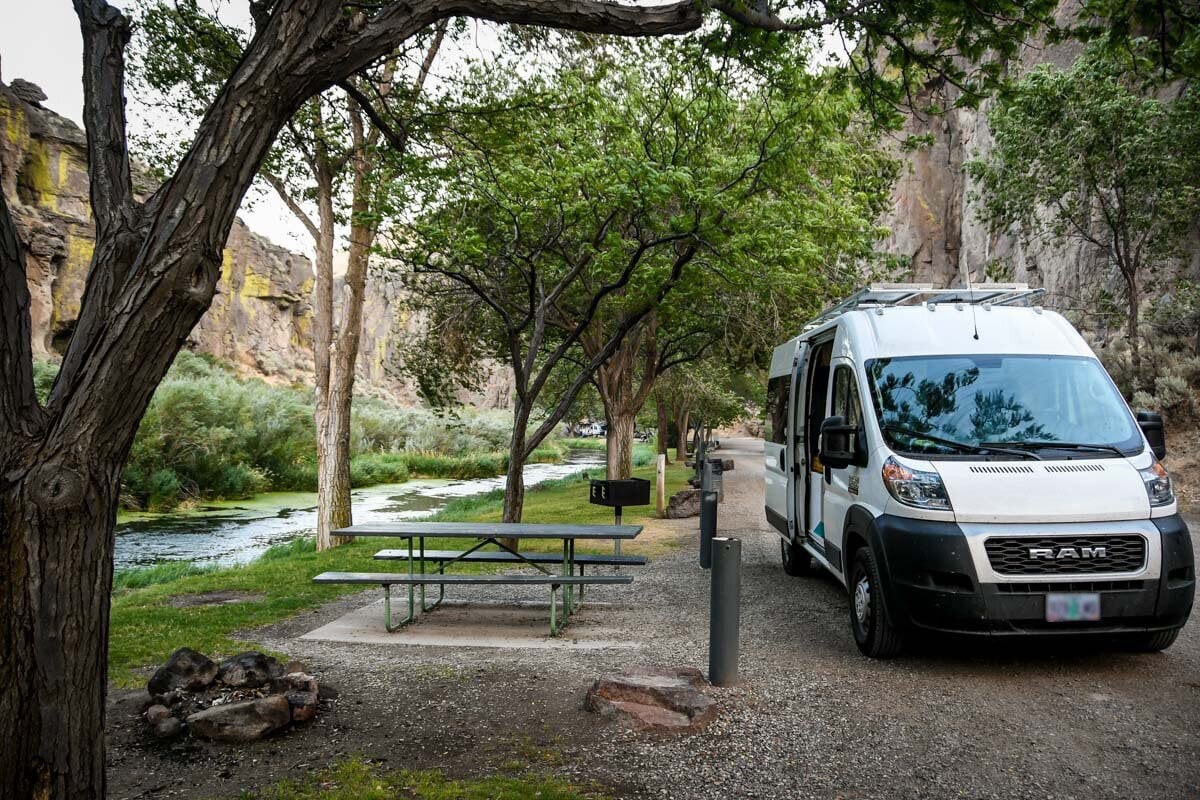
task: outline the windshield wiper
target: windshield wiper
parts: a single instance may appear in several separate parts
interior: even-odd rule
[[[1036,460],[1041,460],[1040,456],[1028,451],[996,446],[985,443],[976,445],[938,437],[912,429],[890,423],[882,426],[883,431],[890,430],[906,435],[927,440],[933,443],[953,448],[963,453],[974,454],[995,453]]]
[[[1083,443],[1044,441],[1015,441],[1003,443],[1007,446],[1015,448],[1038,448],[1051,449],[1105,451],[1113,453],[1120,457],[1125,457],[1125,453],[1114,445]]]

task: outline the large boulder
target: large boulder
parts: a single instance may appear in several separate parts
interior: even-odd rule
[[[696,489],[683,489],[675,494],[670,498],[666,512],[666,517],[672,519],[680,519],[698,516],[700,512],[700,491]]]
[[[221,662],[217,678],[224,685],[237,688],[255,688],[269,684],[273,678],[279,678],[283,673],[283,669],[276,659],[258,652],[247,651],[228,658]]]
[[[668,732],[689,732],[701,729],[715,719],[717,712],[716,703],[701,690],[709,684],[695,668],[641,667],[597,679],[587,694],[585,705],[586,709],[605,716],[622,716],[641,729]]]
[[[218,665],[206,656],[186,646],[175,651],[164,665],[157,670],[148,683],[147,688],[152,697],[164,695],[176,689],[184,689],[188,691],[200,691],[211,685],[218,673]]]
[[[186,720],[190,730],[197,735],[210,740],[230,742],[245,742],[258,740],[288,725],[292,718],[291,704],[284,695],[269,695],[258,699],[213,706],[188,716]]]

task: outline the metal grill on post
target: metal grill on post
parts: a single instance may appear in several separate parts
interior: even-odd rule
[[[593,504],[612,507],[614,511],[614,522],[619,526],[622,522],[622,509],[626,506],[650,505],[650,480],[638,478],[605,480],[591,479],[589,500]],[[616,539],[614,543],[614,554],[619,556],[621,552],[621,539]]]

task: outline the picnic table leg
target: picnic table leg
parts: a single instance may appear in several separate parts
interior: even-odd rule
[[[562,587],[563,601],[563,623],[564,627],[568,623],[573,599],[573,586],[568,584]],[[570,545],[573,540],[564,537],[563,542],[563,567],[562,574],[565,576],[573,574],[573,561],[570,550]]]
[[[575,540],[572,538],[570,548],[570,558],[572,565],[572,574],[574,574],[574,567],[578,566],[580,577],[584,574],[584,564],[577,564],[575,554]],[[585,584],[579,584],[575,601],[572,613],[576,613],[581,609],[584,597]]]
[[[424,537],[419,537],[420,567],[420,572],[422,576],[425,574]],[[429,610],[426,605],[426,588],[424,584],[420,584],[420,594],[421,608],[423,613]]]
[[[410,587],[410,599],[409,612],[407,617],[398,623],[392,623],[391,602],[391,588],[390,584],[385,584],[385,606],[384,610],[385,622],[385,629],[390,633],[398,630],[414,620],[415,612],[411,597],[411,584]]]
[[[413,584],[409,582],[408,587],[408,598],[409,612],[408,617],[402,625],[410,621],[415,617],[415,595],[414,597],[415,588]],[[407,540],[408,546],[408,565],[410,578],[414,576],[413,563],[413,540],[410,536]]]
[[[551,583],[550,590],[550,637],[557,637],[559,630],[556,618],[557,594],[557,585]]]

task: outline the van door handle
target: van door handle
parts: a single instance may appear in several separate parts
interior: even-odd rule
[[[782,472],[786,472],[786,450],[780,450],[778,454],[778,469]]]

